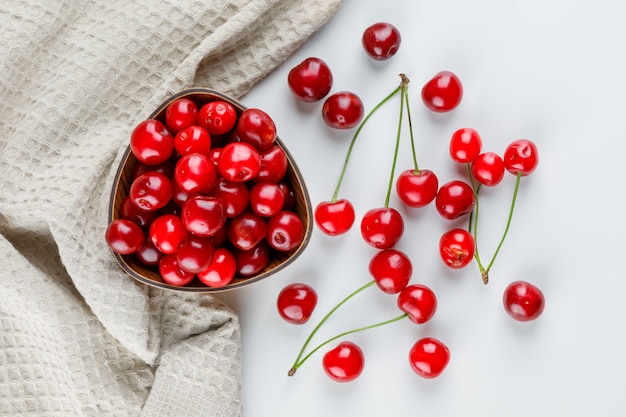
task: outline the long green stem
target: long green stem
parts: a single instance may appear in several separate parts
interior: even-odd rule
[[[361,122],[357,128],[349,146],[339,178],[339,179],[330,202],[336,202],[342,182],[346,172],[350,157],[358,136],[366,123],[377,110],[399,92],[400,92],[402,87],[400,86],[394,90],[373,108],[366,116]]]
[[[375,284],[375,280],[372,280],[354,291],[344,298],[327,313],[316,326],[310,334],[303,345],[294,362],[294,367],[298,364],[306,348],[314,336],[321,327],[330,317],[338,309],[352,298],[361,292]]]
[[[395,170],[397,163],[398,154],[402,128],[402,123],[404,110],[404,106],[407,87],[409,80],[404,74],[400,74],[401,79],[402,79],[400,87],[401,91],[401,95],[399,117],[397,130],[395,147],[392,165],[386,197],[384,207],[388,207],[389,205],[391,195],[393,188],[394,179],[395,175]]]
[[[408,93],[408,88],[406,92],[405,90],[404,98],[407,114],[407,120],[409,128],[410,139],[412,154],[414,165],[414,173],[419,175],[419,167],[417,159],[413,129],[412,119],[411,114]]]
[[[470,164],[467,162],[466,167],[470,184],[474,194],[475,203],[474,210],[470,213],[469,222],[469,231],[473,236],[475,244],[475,248],[474,257],[476,261],[482,276],[484,277],[486,272],[484,267],[483,267],[479,253],[478,242],[478,237],[477,232],[478,228],[479,208],[479,201],[478,194],[480,189],[480,185],[477,187],[471,172]]]
[[[388,320],[362,327],[347,331],[346,331],[328,339],[321,343],[312,350],[304,357],[301,360],[297,361],[289,371],[288,375],[293,376],[298,368],[307,360],[320,349],[326,345],[338,339],[353,333],[359,332],[371,329],[395,322],[403,319],[409,316],[405,313],[401,315]]]

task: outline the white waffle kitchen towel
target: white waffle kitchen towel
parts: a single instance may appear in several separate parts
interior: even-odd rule
[[[243,415],[239,323],[236,314],[211,295],[180,295],[137,284],[121,271],[103,240],[112,179],[133,127],[171,94],[193,86],[210,87],[239,98],[281,62],[336,12],[343,0],[0,0],[0,416],[191,416],[214,417]]]

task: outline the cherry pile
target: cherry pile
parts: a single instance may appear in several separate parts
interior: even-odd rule
[[[364,366],[364,353],[360,347],[345,339],[349,334],[371,329],[407,318],[417,325],[428,322],[436,313],[438,300],[434,292],[423,284],[411,283],[412,265],[408,255],[394,248],[403,236],[404,220],[399,211],[390,205],[393,190],[404,207],[421,210],[432,204],[444,222],[467,218],[467,228],[454,227],[444,232],[439,241],[439,252],[442,263],[452,269],[462,269],[475,260],[484,284],[488,283],[490,270],[509,230],[521,179],[534,171],[538,163],[538,152],[534,143],[526,139],[514,140],[501,155],[482,149],[482,140],[476,129],[462,128],[454,132],[449,141],[449,152],[452,162],[464,166],[467,176],[441,184],[433,170],[423,168],[418,164],[412,127],[409,94],[409,78],[400,73],[400,84],[366,114],[362,102],[356,93],[343,91],[328,96],[332,90],[333,76],[327,64],[318,57],[309,57],[289,72],[288,84],[297,99],[308,102],[324,101],[322,105],[322,120],[329,126],[339,129],[356,128],[331,199],[316,204],[314,212],[315,223],[319,230],[330,236],[338,236],[349,232],[356,221],[354,205],[347,198],[340,198],[340,188],[359,134],[379,108],[399,95],[400,110],[391,171],[384,205],[367,210],[360,221],[360,230],[363,240],[377,251],[370,261],[369,270],[372,279],[346,296],[317,323],[302,346],[287,375],[291,376],[314,354],[334,341],[340,340],[339,344],[324,354],[321,365],[329,377],[338,382],[352,381],[360,375]],[[395,295],[400,314],[389,319],[335,335],[306,352],[314,337],[327,320],[342,306],[360,293],[374,285],[387,294]],[[484,265],[478,249],[479,197],[482,187],[494,187],[501,183],[506,171],[515,176],[516,181],[506,227],[490,262]],[[463,86],[457,75],[450,71],[441,71],[425,82],[421,90],[422,104],[430,111],[440,113],[450,112],[459,106],[463,97]],[[503,303],[506,313],[517,321],[531,321],[542,315],[545,302],[543,294],[539,288],[525,281],[515,281],[507,287],[503,296]],[[425,337],[415,342],[407,356],[412,370],[423,378],[435,378],[443,372],[450,360],[450,350],[441,340]],[[306,284],[296,283],[286,286],[278,295],[277,306],[280,317],[293,324],[306,324],[316,307],[318,296],[314,289]],[[373,60],[382,61],[392,58],[400,47],[401,38],[398,29],[389,23],[381,22],[364,29],[362,40],[363,49]],[[395,174],[405,113],[409,131],[413,165]]]
[[[275,251],[284,252],[294,250],[304,239],[304,224],[296,213],[293,193],[285,179],[289,163],[286,154],[276,143],[276,126],[271,117],[261,109],[251,108],[238,112],[229,102],[221,100],[212,101],[200,106],[190,99],[182,97],[174,100],[166,107],[164,122],[154,119],[144,120],[135,127],[130,137],[130,150],[137,161],[133,168],[128,194],[121,204],[119,218],[112,221],[107,228],[105,238],[111,249],[119,254],[134,256],[147,267],[156,268],[165,283],[175,286],[186,286],[197,278],[204,285],[215,288],[224,287],[236,277],[255,276],[267,267]]]

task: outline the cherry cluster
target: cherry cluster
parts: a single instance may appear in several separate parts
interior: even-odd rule
[[[359,134],[375,112],[394,97],[400,96],[400,111],[390,180],[384,205],[367,210],[360,221],[361,236],[366,243],[378,250],[369,262],[369,271],[373,279],[348,295],[326,314],[312,331],[303,345],[288,374],[292,376],[307,359],[328,344],[353,333],[392,323],[407,318],[417,324],[423,324],[432,318],[437,308],[437,298],[431,289],[421,284],[411,284],[412,264],[408,255],[394,248],[404,234],[404,220],[399,211],[389,205],[393,189],[404,206],[418,209],[433,204],[443,220],[452,220],[468,216],[468,229],[454,228],[442,234],[439,244],[439,253],[444,264],[453,269],[464,268],[475,258],[486,285],[489,269],[498,252],[485,268],[477,251],[478,197],[482,186],[493,187],[501,181],[506,170],[517,177],[515,192],[506,229],[498,250],[508,230],[520,179],[534,171],[538,161],[536,145],[528,140],[518,140],[510,144],[502,157],[493,152],[482,152],[482,140],[476,131],[468,128],[460,129],[452,135],[449,146],[452,160],[467,166],[467,178],[454,180],[441,185],[435,173],[418,165],[413,134],[408,92],[410,80],[405,74],[400,74],[400,84],[365,115],[361,101],[355,93],[341,92],[327,97],[322,106],[323,120],[331,127],[342,129],[356,128],[332,198],[317,204],[314,211],[315,225],[328,236],[337,236],[349,232],[356,220],[354,206],[348,199],[339,197],[340,187]],[[314,336],[330,316],[353,297],[374,285],[387,294],[397,294],[396,302],[401,314],[388,320],[344,332],[328,339],[305,353]],[[332,86],[332,73],[324,61],[312,56],[293,68],[288,75],[288,85],[296,97],[307,102],[320,101],[328,95]],[[421,100],[428,110],[439,113],[450,112],[460,104],[463,96],[463,86],[456,74],[450,71],[441,71],[425,83],[421,90]],[[305,284],[295,283],[284,287],[277,299],[277,308],[282,318],[293,324],[302,324],[308,321],[318,303],[315,289]],[[415,343],[408,354],[411,368],[423,378],[434,378],[441,374],[449,362],[450,352],[444,342],[426,336]],[[344,340],[323,356],[322,365],[329,377],[338,382],[352,381],[361,374],[364,364],[363,352],[356,344]],[[542,292],[530,283],[518,280],[508,287],[503,298],[505,310],[516,320],[526,321],[536,319],[543,310],[544,301]],[[384,61],[394,56],[400,47],[401,39],[398,29],[389,23],[379,22],[363,31],[362,44],[367,54],[375,60]],[[397,177],[395,172],[405,110],[408,123],[414,167],[403,170]]]
[[[205,285],[216,288],[225,286],[237,276],[248,277],[260,273],[270,263],[273,251],[290,251],[299,245],[304,237],[304,224],[295,211],[295,198],[285,178],[289,161],[281,147],[276,144],[276,126],[271,117],[261,109],[251,108],[239,112],[228,101],[216,100],[200,105],[187,97],[174,99],[166,108],[164,121],[153,119],[144,120],[135,127],[130,137],[130,150],[137,161],[133,167],[128,194],[120,206],[120,216],[107,227],[105,238],[112,250],[120,254],[134,256],[145,266],[157,268],[164,283],[176,286],[186,286],[196,278]]]

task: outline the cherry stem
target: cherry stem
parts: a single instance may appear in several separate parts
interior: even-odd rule
[[[298,368],[307,360],[314,354],[323,347],[328,344],[338,339],[351,334],[371,329],[392,323],[403,319],[409,316],[405,313],[398,316],[384,321],[347,331],[341,333],[328,339],[321,343],[312,350],[304,357],[300,361],[295,363],[288,373],[289,376],[293,376]]]
[[[415,145],[412,120],[408,95],[408,88],[404,95],[404,99],[406,107],[407,115],[407,120],[409,128],[410,140],[414,165],[414,173],[419,175],[419,169],[416,152]]]
[[[410,81],[405,74],[400,74],[401,82],[400,86],[398,87],[401,91],[401,95],[399,116],[395,147],[392,165],[386,197],[384,207],[388,207],[389,205],[391,194],[393,189],[393,185],[398,155],[401,136],[403,115],[404,111],[405,97],[406,97],[408,84]]]
[[[301,349],[295,361],[293,366],[289,372],[290,376],[294,373],[301,363],[300,359],[303,355],[306,348],[314,336],[321,327],[332,315],[337,310],[348,301],[355,296],[366,289],[374,285],[376,281],[373,280],[360,287],[351,293],[343,299],[328,312],[321,320],[312,331],[306,340]]]
[[[394,90],[374,107],[366,116],[361,122],[357,128],[351,141],[344,162],[339,178],[338,182],[335,189],[332,197],[330,201],[334,202],[337,200],[340,188],[351,156],[351,154],[357,139],[365,124],[377,110],[399,92],[401,91],[402,85]]]
[[[475,203],[474,210],[470,213],[469,222],[469,226],[468,230],[473,236],[475,244],[475,249],[474,258],[475,258],[484,281],[485,269],[482,264],[479,254],[477,232],[478,228],[479,202],[478,194],[480,190],[480,185],[477,187],[471,172],[471,168],[469,162],[466,165],[469,181],[472,189],[474,193]]]

